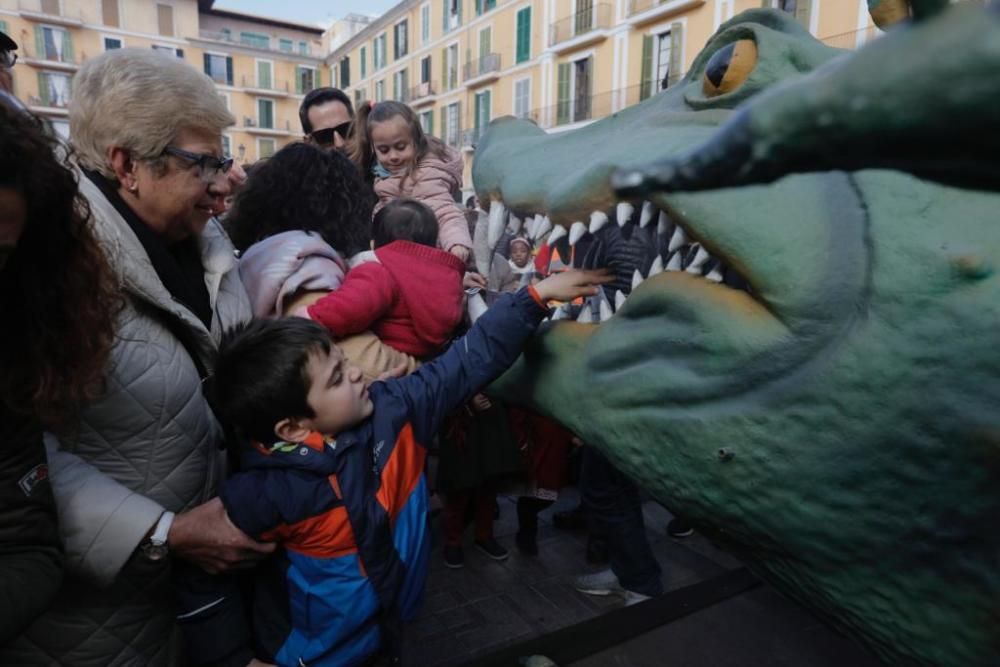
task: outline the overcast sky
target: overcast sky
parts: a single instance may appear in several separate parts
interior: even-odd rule
[[[331,20],[343,18],[347,13],[358,13],[379,16],[401,0],[216,0],[213,6],[217,8],[244,12],[310,24],[328,24]]]

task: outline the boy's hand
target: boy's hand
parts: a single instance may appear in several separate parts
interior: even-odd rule
[[[481,393],[477,393],[471,400],[470,403],[477,412],[482,412],[492,408],[492,403],[488,397]]]
[[[541,299],[546,302],[552,300],[569,301],[582,296],[590,296],[596,294],[599,285],[613,281],[615,276],[611,270],[606,268],[594,270],[569,270],[549,276],[535,285],[534,288]]]
[[[487,279],[480,274],[473,272],[466,272],[463,277],[463,288],[474,288],[487,289]]]

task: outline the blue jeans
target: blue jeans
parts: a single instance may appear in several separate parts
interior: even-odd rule
[[[591,446],[585,446],[582,451],[580,487],[582,491],[582,501],[587,513],[591,534],[606,539],[611,568],[622,586],[627,590],[651,596],[660,595],[664,590],[660,579],[661,569],[653,554],[646,536],[638,488],[633,482],[614,467],[601,453]]]

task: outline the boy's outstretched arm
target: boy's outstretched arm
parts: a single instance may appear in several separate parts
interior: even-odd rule
[[[408,405],[417,440],[423,442],[435,432],[445,415],[504,372],[518,357],[524,346],[548,311],[544,304],[551,300],[570,301],[580,296],[589,296],[596,293],[599,285],[613,280],[613,274],[605,270],[592,271],[572,270],[549,277],[536,285],[502,297],[476,322],[466,335],[452,344],[445,353],[407,377],[387,382],[387,388],[402,395]]]

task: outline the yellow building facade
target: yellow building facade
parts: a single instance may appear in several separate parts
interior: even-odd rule
[[[394,99],[408,103],[417,112],[425,129],[467,154],[466,185],[472,187],[468,171],[477,138],[492,118],[507,115],[529,118],[553,133],[579,127],[637,102],[678,81],[720,24],[747,9],[764,6],[791,12],[814,35],[836,47],[854,48],[878,33],[869,20],[866,0],[404,0],[326,56],[333,84],[348,92],[356,102]]]
[[[67,107],[72,95],[72,76],[86,59],[106,51],[125,47],[150,48],[183,60],[210,76],[238,122],[224,134],[224,150],[246,164],[267,156],[289,142],[302,138],[297,109],[305,93],[327,82],[323,57],[323,29],[267,18],[214,9],[211,0],[0,0],[0,28],[18,42],[18,61],[14,69],[14,94],[35,112],[50,119],[60,133],[68,135]]]

